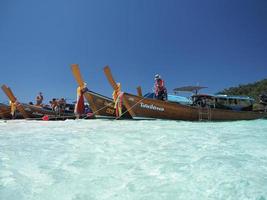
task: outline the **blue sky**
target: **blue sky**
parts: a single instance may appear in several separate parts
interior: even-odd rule
[[[34,100],[36,95],[40,90],[44,93],[46,102],[53,97],[65,97],[75,100],[76,84],[70,70],[70,64],[78,63],[90,89],[111,97],[112,90],[103,73],[103,67],[107,64],[111,66],[116,80],[120,82],[124,91],[136,93],[136,86],[141,85],[144,92],[152,90],[154,74],[159,73],[165,80],[169,93],[174,87],[198,84],[210,87],[205,92],[213,93],[227,87],[259,80],[267,77],[267,0],[140,0],[48,0],[44,1],[30,0],[0,0],[0,83],[8,84],[20,100],[26,102]],[[6,101],[4,94],[0,91],[0,101]]]

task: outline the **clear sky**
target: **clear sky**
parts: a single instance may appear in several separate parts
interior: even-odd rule
[[[259,80],[267,77],[267,0],[93,0],[0,0],[0,83],[8,84],[20,100],[25,102],[32,101],[39,91],[43,92],[47,101],[53,97],[66,97],[75,100],[76,84],[70,70],[70,64],[75,63],[80,64],[81,70],[90,89],[111,97],[112,90],[105,77],[103,71],[105,65],[110,65],[117,81],[121,82],[124,91],[136,93],[136,86],[141,85],[144,92],[151,91],[155,74],[159,72],[165,81],[169,92],[174,88],[179,86],[200,84],[209,87],[206,92],[213,93],[227,87]],[[6,97],[0,91],[0,101],[6,101]]]

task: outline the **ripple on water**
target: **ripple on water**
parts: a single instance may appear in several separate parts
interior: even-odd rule
[[[267,196],[267,120],[209,123],[155,120],[151,121],[73,120],[58,122],[21,121],[0,121],[0,199],[11,200],[38,199],[42,200],[47,199],[79,200],[86,199],[247,199],[266,200]]]

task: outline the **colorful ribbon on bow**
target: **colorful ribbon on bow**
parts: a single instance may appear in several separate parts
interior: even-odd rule
[[[123,99],[122,101],[123,93],[122,91],[121,93],[121,87],[120,83],[117,83],[117,87],[113,92],[112,96],[113,96],[114,103],[115,103],[114,107],[116,110],[116,117],[120,117],[122,114],[122,105]]]

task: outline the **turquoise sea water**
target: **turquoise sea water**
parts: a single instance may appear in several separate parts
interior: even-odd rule
[[[101,120],[73,120],[60,122],[26,121],[0,121],[0,200],[51,200],[124,199],[152,200],[173,199],[244,199],[267,200],[267,120],[228,122],[211,123],[168,121],[123,121]]]

